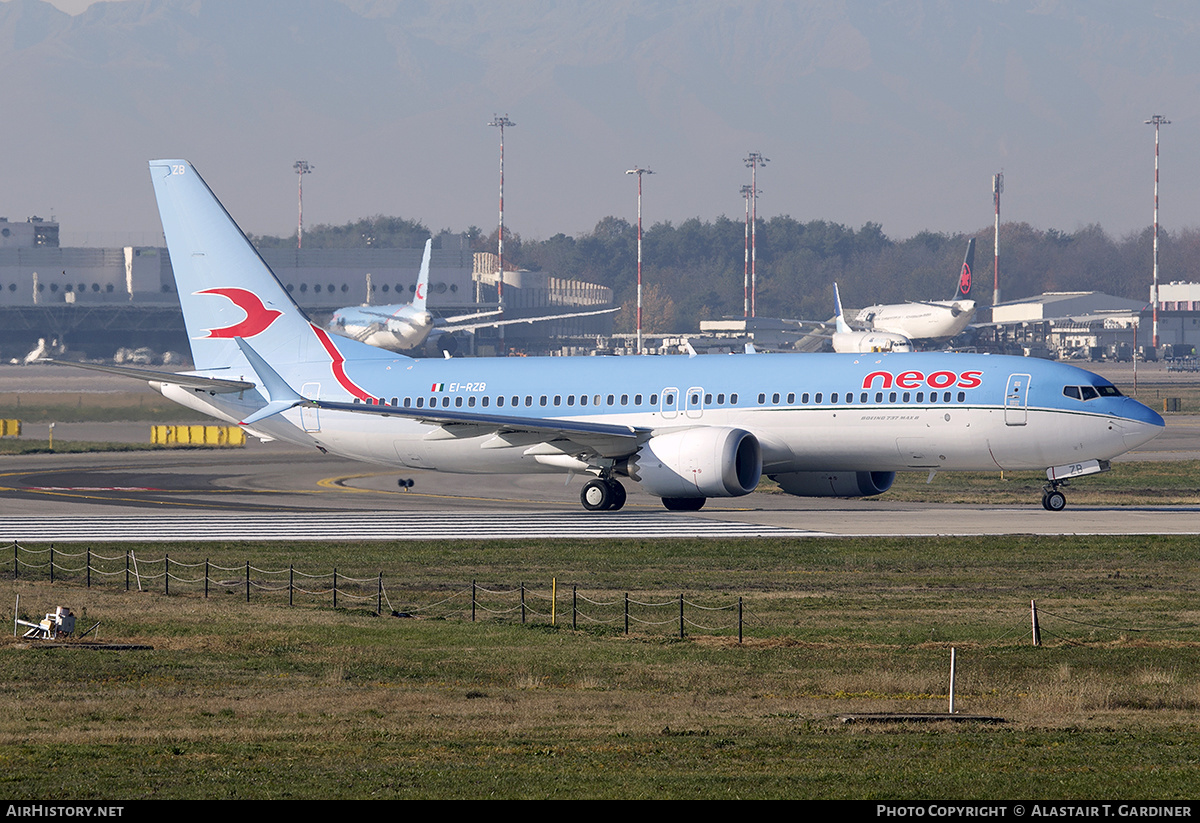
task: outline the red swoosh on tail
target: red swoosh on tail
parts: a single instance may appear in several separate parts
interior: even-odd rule
[[[344,369],[344,358],[327,333],[323,330],[310,324],[314,333],[331,358],[331,368],[335,378],[341,386],[354,396],[366,402],[372,401],[371,395],[351,381]]]
[[[208,330],[206,337],[231,339],[235,337],[251,338],[266,330],[283,312],[266,308],[260,298],[252,292],[242,288],[215,288],[197,292],[197,294],[217,294],[227,298],[246,313],[246,318],[238,323],[227,327]]]

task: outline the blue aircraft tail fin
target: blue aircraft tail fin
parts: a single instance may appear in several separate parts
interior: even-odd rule
[[[851,331],[851,329],[844,319],[842,305],[840,299],[840,294],[836,281],[833,285],[835,301],[835,319],[836,331],[840,333],[846,333]]]
[[[197,370],[246,366],[246,359],[235,339],[242,338],[253,343],[254,349],[275,364],[295,363],[319,357],[320,340],[313,334],[310,320],[294,301],[192,165],[184,160],[154,160],[149,165],[194,362]]]

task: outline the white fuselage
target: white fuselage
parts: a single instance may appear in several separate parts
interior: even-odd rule
[[[921,303],[889,304],[872,306],[860,310],[856,316],[856,321],[869,326],[874,330],[902,335],[911,340],[946,340],[962,332],[974,317],[975,303],[972,299]]]

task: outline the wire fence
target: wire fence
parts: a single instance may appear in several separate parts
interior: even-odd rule
[[[400,587],[394,598],[386,585],[382,571],[371,577],[353,577],[334,569],[325,573],[305,572],[292,565],[281,569],[265,569],[247,561],[235,566],[223,566],[207,558],[201,562],[182,562],[169,556],[149,557],[129,552],[108,556],[89,549],[72,553],[53,547],[30,549],[13,541],[11,573],[14,579],[31,580],[182,596],[241,594],[246,602],[286,603],[290,606],[326,604],[333,609],[371,609],[374,613],[405,617],[482,620],[518,620],[522,623],[570,624],[573,629],[608,627],[618,631],[661,632],[667,627],[682,638],[690,631],[712,634],[735,634],[742,642],[745,616],[743,598],[720,605],[705,605],[680,595],[667,600],[643,600],[625,593],[616,599],[580,592],[577,586],[570,586],[569,594],[554,582],[548,591],[521,584],[514,587],[489,588],[474,581],[431,598],[429,592]]]

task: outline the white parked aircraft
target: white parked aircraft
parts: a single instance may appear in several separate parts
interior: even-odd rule
[[[1066,502],[1060,488],[1068,479],[1109,469],[1109,460],[1154,438],[1163,430],[1162,416],[1117,391],[1106,379],[1069,365],[1014,357],[946,353],[876,354],[770,354],[682,357],[669,356],[413,359],[332,335],[306,318],[189,162],[157,159],[149,165],[197,370],[175,375],[105,368],[146,379],[170,399],[269,438],[276,438],[345,457],[391,466],[474,473],[559,472],[589,476],[580,497],[588,510],[619,509],[626,502],[622,477],[661,499],[668,509],[697,510],[707,498],[745,496],[768,474],[790,495],[848,497],[880,494],[889,488],[897,471],[1048,469],[1043,506],[1060,510]]]
[[[395,352],[415,352],[428,342],[427,352],[431,354],[442,352],[454,354],[457,346],[452,335],[454,331],[467,331],[481,328],[603,314],[616,312],[620,308],[615,308],[510,319],[481,320],[500,314],[500,309],[441,318],[435,318],[426,306],[432,239],[426,242],[413,302],[409,303],[374,306],[366,305],[339,309],[332,316],[328,329],[340,335]]]
[[[912,301],[907,303],[874,305],[860,310],[851,325],[876,331],[900,335],[911,341],[918,340],[945,341],[962,332],[970,322],[976,310],[975,300],[971,299],[975,240],[971,238],[957,282],[955,296],[947,301]]]
[[[834,289],[836,312],[835,318],[836,332],[830,337],[834,351],[840,353],[899,352],[913,352],[913,345],[910,339],[902,335],[889,332],[873,331],[855,331],[844,321],[843,310],[837,285],[835,282]]]

